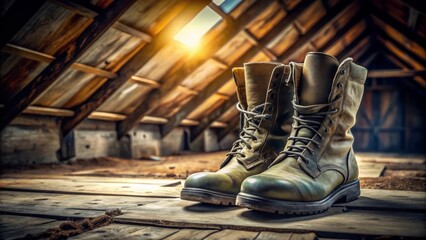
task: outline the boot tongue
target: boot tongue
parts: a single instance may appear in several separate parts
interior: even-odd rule
[[[312,52],[307,54],[304,61],[302,73],[302,76],[300,80],[299,94],[299,103],[302,105],[311,105],[324,103],[328,103],[328,98],[330,93],[333,80],[336,72],[338,68],[339,64],[338,60],[332,56],[321,53],[316,53]]]
[[[321,53],[308,53],[305,58],[298,92],[299,104],[304,105],[311,105],[327,103],[334,77],[340,63],[334,57]],[[315,132],[309,129],[304,127],[297,130],[296,137],[312,138],[315,134]],[[293,144],[297,146],[306,145],[306,142],[296,140]],[[303,118],[309,120],[321,121],[321,119],[316,118],[312,118],[307,115]],[[288,157],[295,161],[298,157]]]
[[[277,63],[249,63],[244,65],[245,71],[246,89],[246,93],[248,108],[248,110],[252,110],[256,106],[261,104],[265,102],[269,81],[274,68],[280,65]]]

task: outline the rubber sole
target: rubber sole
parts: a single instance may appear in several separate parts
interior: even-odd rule
[[[325,198],[319,201],[307,202],[286,201],[261,197],[245,193],[239,193],[236,200],[236,205],[259,211],[281,214],[298,215],[307,215],[320,213],[329,209],[334,203],[349,202],[358,198],[360,194],[360,187],[359,180],[339,186]]]
[[[215,191],[208,190],[199,188],[183,188],[181,192],[181,196],[180,198],[184,200],[194,201],[212,204],[219,205],[235,205],[237,195],[228,194]]]

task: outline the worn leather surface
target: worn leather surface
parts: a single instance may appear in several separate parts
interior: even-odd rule
[[[292,129],[291,136],[304,136],[319,142],[319,147],[311,141],[308,145],[313,151],[312,155],[306,148],[301,154],[309,161],[304,161],[301,157],[289,156],[282,154],[276,159],[269,169],[260,174],[249,177],[243,183],[241,188],[242,192],[263,197],[291,201],[314,201],[323,199],[339,185],[356,180],[358,176],[358,168],[352,147],[354,138],[350,130],[355,123],[355,119],[362,97],[367,73],[366,69],[356,64],[350,58],[343,61],[336,70],[328,96],[327,110],[337,109],[336,113],[327,115],[322,121],[322,127],[318,128],[319,135],[305,127],[298,130]],[[295,91],[294,102],[304,113],[323,111],[324,104],[301,105],[299,88],[304,66],[300,64],[290,63],[291,71],[290,82],[294,83]],[[294,144],[303,144],[294,140],[289,140],[286,145],[285,150]],[[324,138],[319,137],[320,133]],[[295,111],[295,116],[299,114]],[[297,125],[296,120],[293,124]]]
[[[289,66],[277,63],[251,63],[245,65],[243,75],[241,68],[232,70],[237,89],[238,99],[245,108],[251,109],[257,105],[267,102],[271,102],[270,107],[266,107],[258,114],[271,114],[270,118],[266,120],[262,120],[257,123],[261,131],[255,131],[254,134],[258,140],[251,139],[247,139],[252,149],[244,147],[241,151],[245,156],[235,155],[228,155],[217,172],[207,172],[197,173],[189,176],[185,182],[185,187],[200,188],[230,194],[239,194],[241,183],[249,176],[263,172],[267,168],[284,146],[291,129],[292,115],[293,110],[291,103],[293,96],[293,88],[286,85],[290,70]],[[243,122],[244,127],[247,127],[247,122]]]
[[[338,60],[332,56],[323,53],[313,52],[307,54],[304,61],[302,72],[302,78],[300,82],[299,92],[300,100],[300,104],[305,105],[317,104],[322,103],[327,103],[329,94],[331,89],[332,82],[339,64]]]

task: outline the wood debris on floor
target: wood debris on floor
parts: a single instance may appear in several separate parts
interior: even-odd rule
[[[48,168],[43,174],[42,168],[29,169],[18,172],[5,171],[1,176],[0,185],[0,239],[26,238],[36,239],[42,236],[67,236],[72,239],[215,239],[274,239],[359,238],[407,237],[420,238],[426,237],[426,193],[419,188],[414,191],[383,190],[380,183],[365,184],[373,179],[410,179],[415,176],[405,177],[395,171],[404,171],[407,176],[407,164],[412,170],[417,172],[415,177],[420,179],[425,176],[417,173],[423,169],[418,166],[424,164],[424,159],[414,158],[399,161],[394,157],[388,159],[384,156],[360,155],[359,160],[363,184],[362,196],[356,201],[338,204],[322,214],[309,216],[286,216],[263,213],[236,207],[225,207],[180,200],[179,196],[183,180],[174,178],[155,178],[144,176],[142,169],[143,164],[155,166],[154,162],[133,161],[141,167],[133,172],[119,173],[108,176],[92,176],[87,172],[81,174],[82,168],[74,171],[61,166]],[[206,154],[187,157],[179,156],[174,163],[178,171],[182,162],[194,161],[212,158],[220,154]],[[90,219],[97,219],[112,211],[117,211],[121,214],[108,215],[114,221],[105,221],[100,224],[90,224]],[[398,188],[410,188],[401,183]],[[91,172],[96,173],[96,169],[92,166]],[[145,173],[153,170],[147,167]],[[391,168],[392,174],[385,174]],[[120,172],[126,168],[116,170]]]

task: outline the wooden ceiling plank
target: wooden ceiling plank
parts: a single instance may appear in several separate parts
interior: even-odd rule
[[[352,1],[341,1],[327,11],[326,15],[321,18],[316,24],[309,29],[307,33],[303,35],[289,48],[280,56],[278,58],[278,62],[288,62],[289,58],[306,44],[322,30],[331,25],[335,20],[339,18],[346,8],[351,7],[349,6],[355,2],[351,0]]]
[[[25,0],[16,0],[8,9],[0,19],[0,27],[1,31],[0,38],[0,48],[6,45],[19,31],[36,13],[41,7],[45,2],[45,0],[33,0],[29,1]]]
[[[231,107],[235,105],[238,101],[237,95],[233,93],[233,96],[222,104],[216,109],[212,112],[208,114],[209,115],[204,117],[199,121],[200,123],[195,127],[190,129],[190,133],[191,133],[190,137],[190,141],[192,142],[196,140],[203,132],[205,130],[217,119],[225,113]]]
[[[149,43],[150,42],[152,41],[152,36],[147,33],[141,31],[125,24],[120,22],[115,22],[113,26],[116,29],[120,31],[131,35],[135,37],[139,38],[144,41]]]
[[[68,9],[72,11],[77,14],[90,18],[94,18],[99,15],[100,12],[102,12],[102,9],[94,5],[89,2],[84,1],[68,0],[48,0],[60,6]]]
[[[371,10],[373,15],[374,16],[380,21],[389,26],[391,26],[396,30],[409,39],[417,43],[418,45],[423,46],[426,41],[426,39],[423,38],[419,35],[412,31],[406,26],[384,12],[382,11],[372,4]]]
[[[335,57],[339,60],[342,60],[343,58],[348,57],[349,53],[353,52],[355,50],[353,49],[358,49],[363,48],[367,50],[368,49],[368,45],[367,47],[362,45],[362,40],[363,40],[370,35],[370,32],[367,30],[365,30],[348,45],[346,46],[345,47],[342,52],[341,52]]]
[[[142,48],[125,64],[122,67],[117,73],[118,77],[115,79],[109,79],[93,94],[84,102],[77,107],[76,108],[78,113],[72,118],[65,119],[62,123],[62,130],[65,134],[69,132],[94,111],[128,80],[160,50],[169,43],[173,36],[198,14],[208,3],[208,0],[201,0],[197,1],[193,1],[187,5],[187,7],[168,25],[148,43]],[[142,118],[139,118],[135,121],[138,121]]]
[[[151,93],[142,104],[138,106],[134,112],[127,117],[124,121],[119,123],[117,128],[118,130],[118,137],[123,136],[133,127],[138,123],[138,119],[142,118],[150,110],[150,106],[156,106],[159,102],[157,96],[164,96],[178,86],[186,77],[188,73],[193,72],[213,56],[220,48],[241,31],[258,15],[261,9],[266,9],[267,5],[265,1],[258,1],[250,7],[241,17],[235,20],[235,25],[240,28],[236,29],[234,28],[228,28],[220,35],[225,37],[224,39],[220,38],[214,45],[209,46],[206,50],[205,56],[196,64],[190,64],[182,68],[175,74],[178,81],[165,81],[160,89]],[[261,39],[268,39],[268,41],[260,41],[265,46],[277,35],[286,27],[290,24],[310,5],[315,1],[311,0],[304,0],[286,14],[288,15],[281,21],[264,37]],[[165,128],[167,133],[172,129],[174,124],[178,124],[179,121],[169,125]],[[228,66],[226,76],[229,77],[230,68]],[[238,64],[234,62],[234,65],[242,65],[243,62]],[[229,79],[225,79],[222,85]],[[251,58],[247,58],[247,61]]]
[[[327,49],[334,45],[345,35],[355,26],[364,20],[365,14],[361,13],[357,14],[356,15],[356,16],[349,21],[345,26],[338,30],[334,37],[328,41],[325,45],[318,49],[319,52],[323,52]]]
[[[414,66],[410,65],[412,64],[408,62],[403,59],[394,52],[394,50],[389,48],[389,46],[385,45],[385,49],[388,54],[385,54],[386,57],[396,65],[402,68],[403,69],[414,69]],[[414,78],[413,76],[414,81],[415,81],[424,89],[426,89],[426,79],[423,77],[419,76],[415,76]]]
[[[35,61],[47,63],[51,63],[56,57],[43,53],[39,52],[19,46],[13,44],[7,43],[1,50],[1,52],[19,56],[25,58]],[[73,63],[70,68],[83,72],[109,78],[115,78],[116,74],[112,72],[94,67],[85,64],[79,63]]]
[[[40,73],[8,102],[0,110],[0,114],[2,117],[0,120],[0,130],[2,129],[20,113],[26,108],[42,93],[50,86],[54,83],[56,79],[76,61],[101,35],[135,2],[135,0],[123,0],[121,1],[115,1],[93,20],[92,22],[75,40],[68,43],[59,50],[55,56],[56,58]]]
[[[426,60],[424,59],[423,59],[414,52],[412,51],[403,44],[396,40],[391,36],[381,29],[380,28],[376,28],[375,31],[377,35],[384,39],[385,39],[390,42],[398,48],[403,50],[405,54],[409,55],[410,57],[421,64],[421,65],[426,66]]]

